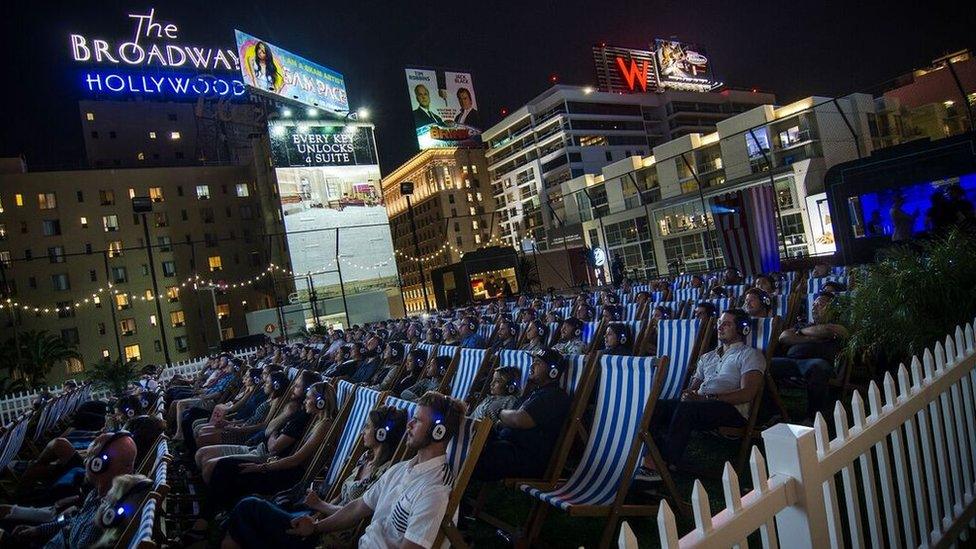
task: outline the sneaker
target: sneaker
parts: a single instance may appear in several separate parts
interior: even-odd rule
[[[637,470],[634,476],[635,480],[646,482],[658,482],[662,481],[662,478],[658,471],[648,468],[644,466],[640,466]]]

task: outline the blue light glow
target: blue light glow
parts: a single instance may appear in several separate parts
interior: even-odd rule
[[[172,97],[193,97],[200,96],[223,97],[242,97],[246,92],[244,84],[240,79],[205,75],[191,75],[174,73],[156,74],[113,72],[86,72],[82,74],[82,86],[92,93],[105,93],[167,96]]]

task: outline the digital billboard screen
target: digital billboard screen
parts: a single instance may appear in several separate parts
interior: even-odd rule
[[[348,102],[343,75],[333,70],[307,60],[302,57],[275,46],[239,30],[235,30],[236,41],[241,72],[245,83],[260,92],[279,96],[333,112],[337,111],[348,112]]]
[[[481,134],[484,127],[479,110],[471,74],[467,72],[458,72],[416,68],[407,68],[405,72],[408,91],[410,97],[419,149],[467,146],[478,146],[481,142]]]
[[[658,81],[662,87],[681,90],[700,91],[706,91],[712,88],[715,84],[712,77],[707,56],[702,49],[696,46],[672,40],[656,39],[654,48],[655,58],[655,65],[658,72]]]
[[[358,323],[385,319],[390,316],[390,304],[399,302],[397,275],[390,229],[380,185],[381,178],[371,127],[366,125],[341,125],[312,120],[280,121],[271,122],[272,156],[292,269],[298,275],[308,274],[310,283],[323,303],[332,303],[341,308],[345,302],[337,298],[344,293],[348,303],[367,302],[374,304],[367,308],[349,306],[349,322]],[[306,283],[298,281],[295,290],[307,297]]]

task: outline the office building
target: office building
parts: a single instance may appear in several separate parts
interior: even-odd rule
[[[434,307],[433,290],[430,273],[433,269],[458,262],[462,254],[499,242],[499,216],[494,213],[495,202],[486,178],[487,168],[483,149],[461,148],[441,148],[421,151],[382,179],[382,191],[389,218],[405,305],[408,313],[420,312]],[[416,247],[406,198],[401,192],[401,182],[413,182],[413,194],[410,199],[416,226]],[[424,270],[429,307],[424,300],[424,291],[421,281],[421,265]],[[416,249],[419,245],[419,263]]]

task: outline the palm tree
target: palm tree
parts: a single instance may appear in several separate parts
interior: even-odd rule
[[[103,388],[108,390],[118,397],[122,397],[128,387],[140,377],[140,370],[134,361],[124,361],[120,358],[115,360],[105,358],[87,369],[84,376],[87,380],[93,382],[96,388]]]
[[[18,369],[27,383],[32,386],[43,382],[47,374],[56,366],[64,364],[70,359],[82,359],[77,350],[77,345],[67,342],[60,337],[52,334],[45,330],[29,330],[20,334],[21,356],[21,361]]]

